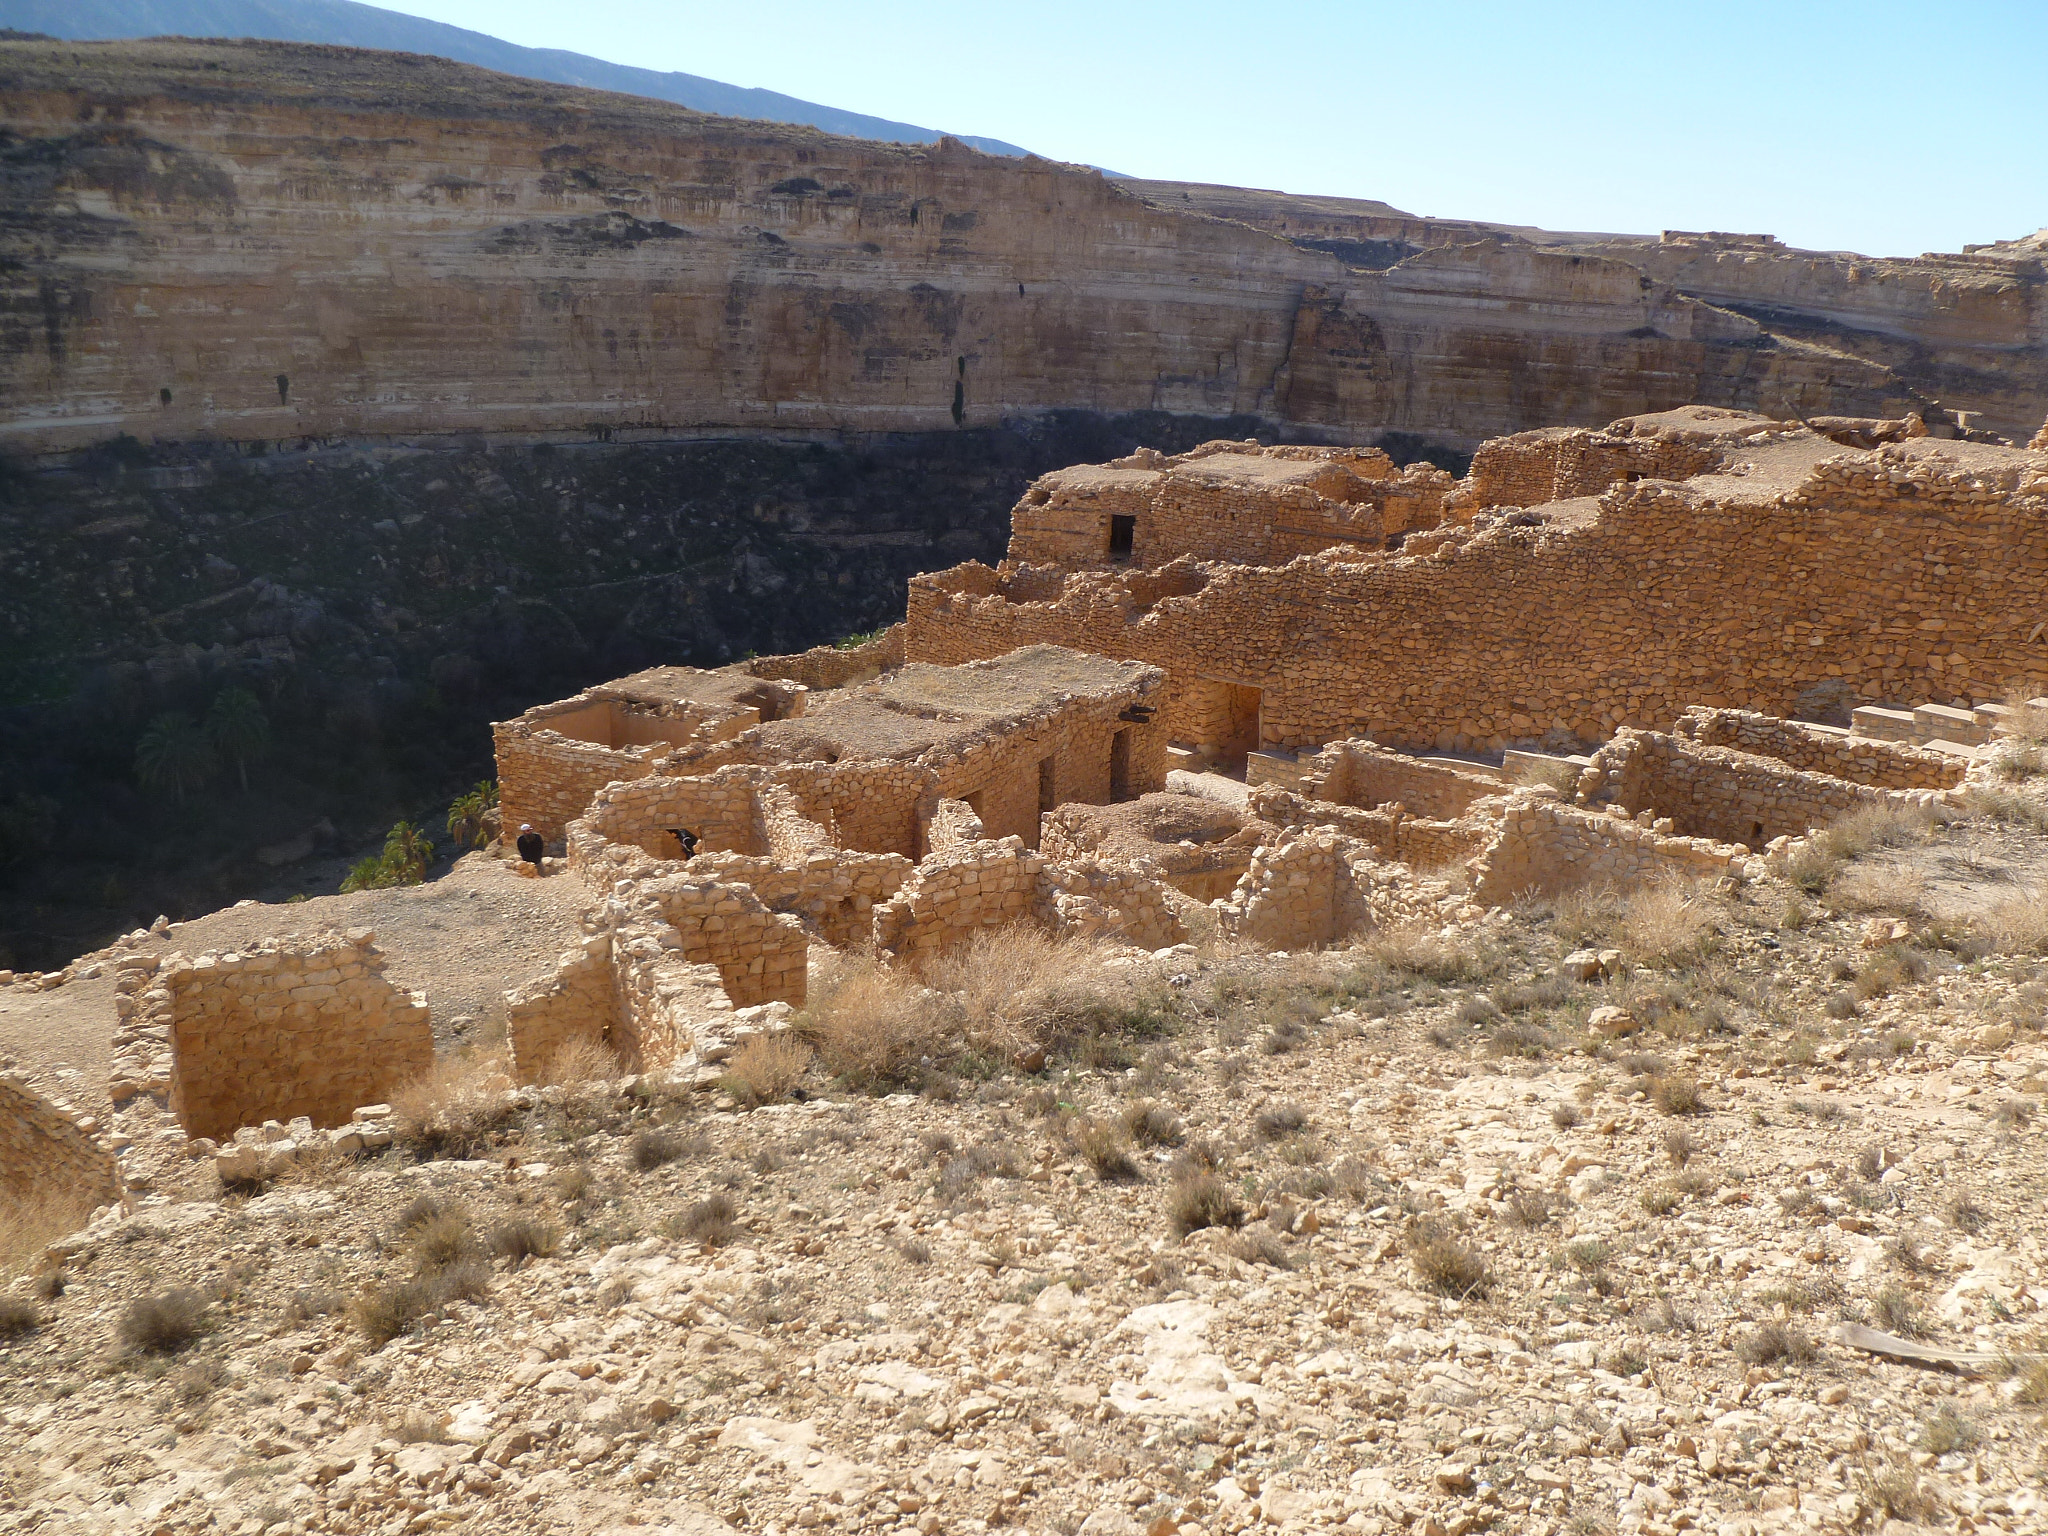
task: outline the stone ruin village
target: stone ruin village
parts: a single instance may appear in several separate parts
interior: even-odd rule
[[[574,945],[534,962],[466,1039],[383,948],[404,914],[295,927],[283,906],[142,931],[57,973],[13,976],[0,996],[29,1009],[104,988],[104,1075],[25,1062],[0,1083],[0,1177],[21,1208],[82,1208],[21,1267],[16,1380],[0,1434],[0,1529],[186,1532],[569,1530],[1232,1533],[1259,1526],[1364,1532],[2047,1531],[2041,1101],[2045,1084],[2040,757],[2048,687],[2048,431],[2023,448],[1941,419],[1777,419],[1691,407],[1487,441],[1463,478],[1371,449],[1211,444],[1046,474],[1016,504],[1007,559],[916,576],[903,623],[848,647],[627,675],[496,726],[500,840],[457,872],[571,914]],[[210,1322],[134,1322],[122,1305],[175,1272]],[[528,822],[548,844],[538,879],[509,850]],[[269,926],[202,946],[208,923],[245,915]]]

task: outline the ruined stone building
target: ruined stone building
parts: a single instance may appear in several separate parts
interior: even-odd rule
[[[1325,945],[1389,923],[1460,924],[1526,894],[1684,878],[1743,879],[1806,833],[1868,805],[1948,806],[1988,764],[2012,688],[2047,684],[2048,453],[1926,432],[1918,419],[1790,422],[1695,406],[1590,431],[1546,429],[1486,443],[1463,479],[1371,450],[1220,444],[1055,472],[1030,487],[1015,511],[1010,559],[914,579],[905,623],[864,644],[704,669],[660,666],[533,709],[495,728],[504,829],[531,822],[591,901],[584,944],[506,1002],[515,1069],[533,1080],[565,1046],[598,1040],[635,1066],[713,1069],[741,1040],[803,1006],[817,948],[864,951],[909,968],[1013,922],[1155,950],[1208,934],[1273,949]],[[368,934],[286,941],[250,954],[180,958],[132,977],[126,1093],[162,1092],[193,1136],[287,1115],[346,1128],[354,1108],[427,1060],[426,1001],[390,989]],[[264,1092],[237,1089],[222,1064],[262,1050]]]

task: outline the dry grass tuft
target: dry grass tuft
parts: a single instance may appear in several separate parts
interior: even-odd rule
[[[1170,1108],[1153,1100],[1141,1100],[1127,1106],[1123,1114],[1123,1123],[1132,1140],[1140,1145],[1156,1147],[1179,1147],[1185,1139],[1185,1124]]]
[[[1915,870],[1887,863],[1857,864],[1847,870],[1829,886],[1828,894],[1834,904],[1846,911],[1861,913],[1888,913],[1909,916],[1923,916],[1927,910],[1928,888],[1925,878]]]
[[[1569,1130],[1580,1124],[1583,1119],[1582,1111],[1576,1106],[1568,1102],[1562,1102],[1553,1107],[1550,1117],[1553,1124],[1558,1130]]]
[[[1692,1115],[1704,1112],[1705,1107],[1697,1082],[1689,1076],[1673,1074],[1652,1077],[1648,1090],[1648,1096],[1652,1104],[1663,1114],[1674,1116]]]
[[[464,1157],[477,1156],[491,1147],[495,1134],[519,1113],[505,1098],[513,1085],[504,1056],[495,1054],[456,1056],[439,1061],[431,1071],[391,1095],[397,1142],[414,1155]]]
[[[1937,1488],[1923,1481],[1919,1473],[1910,1466],[1894,1465],[1883,1471],[1864,1475],[1858,1479],[1857,1490],[1862,1502],[1870,1510],[1869,1525],[1878,1526],[1896,1520],[1912,1524],[1933,1524],[1945,1514],[1946,1506]]]
[[[1226,1251],[1242,1262],[1290,1271],[1294,1268],[1294,1262],[1280,1233],[1271,1225],[1261,1222],[1244,1227],[1226,1242]]]
[[[624,1064],[616,1051],[606,1042],[587,1036],[577,1036],[557,1047],[543,1062],[534,1080],[537,1084],[566,1086],[611,1080],[624,1075]]]
[[[2048,955],[2048,902],[2039,891],[2029,891],[2002,900],[1985,912],[1979,920],[1979,928],[1997,951],[2005,954]]]
[[[1410,1225],[1405,1244],[1417,1281],[1426,1289],[1448,1298],[1463,1299],[1486,1292],[1493,1282],[1484,1257],[1445,1226],[1425,1218]]]
[[[364,1291],[349,1305],[349,1318],[374,1348],[380,1348],[458,1300],[480,1301],[488,1295],[490,1273],[479,1259],[468,1258],[446,1267],[425,1270],[411,1277]]]
[[[1871,1313],[1875,1326],[1902,1338],[1915,1339],[1927,1337],[1930,1331],[1918,1299],[1911,1293],[1893,1284],[1881,1290],[1871,1300]]]
[[[1772,1319],[1759,1324],[1735,1342],[1734,1351],[1739,1359],[1750,1365],[1764,1365],[1782,1361],[1793,1364],[1805,1364],[1816,1358],[1817,1350],[1810,1338],[1802,1330]]]
[[[1140,1179],[1138,1167],[1132,1158],[1121,1127],[1110,1121],[1090,1117],[1078,1126],[1075,1137],[1077,1150],[1105,1183],[1134,1183]]]
[[[811,1063],[813,1052],[801,1038],[790,1032],[760,1033],[747,1039],[732,1056],[720,1085],[742,1103],[751,1106],[781,1101],[798,1084]]]
[[[915,978],[884,968],[871,954],[844,955],[825,970],[800,1024],[827,1070],[858,1088],[912,1085],[920,1079],[924,1060],[944,1050],[949,1033],[943,1007]]]
[[[1981,1431],[1973,1421],[1965,1417],[1951,1404],[1942,1404],[1923,1421],[1919,1437],[1919,1448],[1938,1457],[1975,1446],[1981,1438]]]
[[[1232,1192],[1214,1172],[1192,1171],[1175,1178],[1167,1193],[1167,1214],[1176,1237],[1184,1238],[1194,1231],[1210,1228],[1235,1228],[1244,1224],[1243,1208]]]
[[[34,1265],[48,1244],[86,1225],[99,1202],[93,1194],[82,1190],[52,1190],[47,1188],[33,1196],[8,1201],[5,1220],[0,1222],[0,1281]]]
[[[1703,883],[1688,885],[1675,882],[1653,885],[1629,895],[1621,931],[1622,945],[1638,963],[1684,970],[1700,964],[1717,945],[1719,933],[1711,887]]]
[[[1398,973],[1444,984],[1475,983],[1489,980],[1501,970],[1504,958],[1487,944],[1468,935],[1449,935],[1425,925],[1416,924],[1378,930],[1368,937],[1360,947],[1366,957]]]
[[[501,1223],[492,1230],[489,1241],[492,1251],[507,1262],[510,1268],[516,1269],[530,1259],[551,1257],[558,1251],[562,1235],[560,1229],[553,1224],[535,1216],[518,1216]]]
[[[676,1219],[674,1231],[669,1235],[685,1238],[709,1248],[725,1247],[737,1234],[737,1212],[731,1197],[721,1192],[716,1192],[691,1205]]]
[[[1287,1103],[1262,1111],[1254,1119],[1255,1134],[1263,1141],[1277,1141],[1301,1132],[1310,1123],[1306,1112],[1297,1105]]]
[[[124,1310],[117,1325],[118,1336],[129,1349],[142,1353],[165,1355],[176,1353],[193,1343],[208,1328],[208,1311],[204,1298],[192,1289],[176,1289],[139,1298]]]
[[[11,1340],[33,1332],[42,1325],[43,1318],[41,1310],[31,1298],[8,1293],[0,1293],[0,1340]]]

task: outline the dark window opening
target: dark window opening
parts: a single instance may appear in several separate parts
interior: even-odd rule
[[[1110,559],[1129,559],[1133,553],[1135,533],[1135,516],[1112,514],[1110,518],[1108,552]]]
[[[1048,757],[1041,760],[1038,766],[1038,808],[1041,814],[1056,809],[1055,758]]]
[[[1129,730],[1119,730],[1112,735],[1110,746],[1110,797],[1112,804],[1129,799],[1130,735]]]
[[[168,387],[162,387],[159,392],[161,405],[168,406],[172,403],[173,397],[172,390]]]
[[[1752,827],[1751,838],[1751,842],[1761,842],[1764,832],[1764,825],[1760,822],[1754,822]]]
[[[280,373],[274,377],[281,407],[288,403],[289,380],[287,374]]]

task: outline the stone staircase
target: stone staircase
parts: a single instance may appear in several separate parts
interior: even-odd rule
[[[1973,758],[1998,735],[2010,733],[2016,711],[2012,706],[1992,702],[1968,708],[1930,703],[1903,710],[1869,705],[1851,711],[1852,725],[1842,734],[1907,743],[1962,757]],[[2048,712],[2048,698],[2027,700],[2027,708]]]

